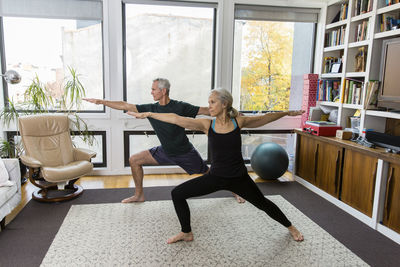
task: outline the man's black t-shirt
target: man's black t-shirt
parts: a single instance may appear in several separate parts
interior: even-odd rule
[[[193,147],[193,146],[189,141],[185,133],[185,129],[176,125],[164,122],[150,118],[148,118],[164,150],[168,155],[172,156],[181,155],[189,152]],[[199,110],[199,106],[194,106],[185,102],[173,100],[171,99],[169,103],[163,106],[158,103],[148,104],[136,105],[138,111],[141,112],[168,113],[174,113],[181,116],[190,117],[194,118],[197,114]]]

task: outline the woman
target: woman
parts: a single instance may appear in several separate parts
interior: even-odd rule
[[[209,172],[201,177],[195,178],[183,183],[172,190],[172,198],[177,215],[181,225],[181,232],[166,241],[170,244],[179,241],[193,241],[193,235],[190,224],[190,211],[186,199],[211,193],[220,190],[229,190],[239,195],[258,208],[264,211],[271,217],[286,227],[287,227],[294,240],[299,241],[303,241],[303,236],[291,223],[279,208],[272,202],[265,198],[253,180],[248,174],[242,157],[241,148],[241,140],[240,129],[245,127],[248,128],[256,128],[278,119],[287,115],[292,116],[302,115],[303,111],[294,111],[271,113],[259,116],[238,116],[238,112],[232,106],[232,96],[226,89],[215,89],[211,91],[208,102],[210,115],[216,119],[201,118],[197,119],[179,116],[171,113],[154,113],[148,112],[142,113],[128,112],[128,114],[138,118],[151,118],[178,125],[184,128],[202,131],[208,135],[208,140],[211,153],[211,167]]]

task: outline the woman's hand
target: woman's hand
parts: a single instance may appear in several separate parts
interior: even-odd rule
[[[142,112],[144,113],[133,112],[129,111],[128,113],[127,111],[127,114],[136,118],[141,119],[147,118],[151,116],[151,112]]]
[[[105,101],[101,99],[89,98],[82,98],[82,100],[98,105],[101,104],[103,104],[103,101]]]
[[[293,111],[288,111],[288,114],[286,115],[291,116],[296,116],[301,115],[306,111],[302,110],[295,110]]]

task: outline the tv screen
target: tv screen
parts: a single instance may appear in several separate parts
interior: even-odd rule
[[[400,110],[400,69],[400,38],[384,40],[383,43],[381,69],[381,73],[380,77],[381,83],[381,90],[379,95],[378,106],[396,110]]]

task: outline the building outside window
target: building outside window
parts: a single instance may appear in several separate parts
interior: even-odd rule
[[[170,98],[182,100],[195,105],[206,106],[209,92],[213,88],[214,42],[214,36],[215,6],[198,3],[182,4],[166,1],[166,5],[149,5],[126,3],[124,7],[124,35],[125,47],[124,51],[125,71],[125,99],[131,103],[147,103],[154,102],[150,93],[152,79],[159,77],[170,79],[171,84]]]

